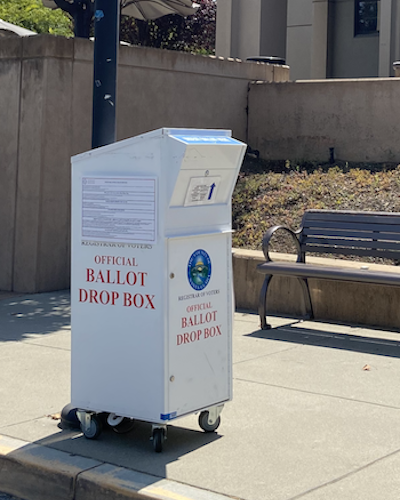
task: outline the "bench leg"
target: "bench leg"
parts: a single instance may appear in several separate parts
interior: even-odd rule
[[[314,317],[311,299],[307,278],[298,278],[302,288],[305,303],[306,313],[306,318],[309,319],[313,319]]]
[[[261,323],[261,329],[266,330],[271,329],[271,325],[267,323],[267,293],[268,287],[272,278],[272,275],[266,275],[260,292],[258,310]],[[300,284],[302,289],[305,303],[306,315],[306,319],[313,319],[314,317],[310,293],[307,278],[298,278]]]
[[[268,286],[272,277],[272,275],[266,275],[260,292],[259,299],[259,303],[258,310],[261,323],[261,329],[266,330],[271,328],[271,325],[267,323],[266,312],[266,306],[267,294]]]

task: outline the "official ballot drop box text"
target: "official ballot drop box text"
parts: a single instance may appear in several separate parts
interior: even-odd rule
[[[168,129],[164,128],[72,157],[72,406],[92,412],[105,412],[155,423],[165,423],[172,419],[226,402],[232,398],[231,341],[233,306],[231,248],[231,196],[246,148],[244,144],[232,138],[229,131]]]

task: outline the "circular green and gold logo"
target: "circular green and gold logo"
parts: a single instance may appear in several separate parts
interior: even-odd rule
[[[187,273],[188,275],[188,280],[192,288],[196,290],[203,290],[208,284],[210,280],[211,274],[211,260],[207,252],[202,249],[197,249],[191,256],[188,263]]]

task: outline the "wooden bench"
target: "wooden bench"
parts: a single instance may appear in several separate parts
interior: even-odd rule
[[[306,263],[306,253],[323,254],[333,254],[375,257],[400,261],[400,213],[343,211],[315,210],[309,210],[304,213],[301,226],[298,231],[294,231],[284,226],[273,226],[265,234],[263,241],[263,250],[266,262],[257,266],[257,271],[265,275],[259,299],[259,312],[262,330],[270,328],[266,318],[267,310],[267,292],[273,276],[290,276],[298,279],[304,294],[306,310],[306,317],[311,320],[314,316],[308,282],[309,278],[323,279],[386,285],[400,285],[400,274],[396,273],[369,270],[367,265],[360,269],[318,266]],[[297,262],[275,262],[271,260],[269,253],[270,240],[277,231],[284,231],[292,237],[297,249]]]

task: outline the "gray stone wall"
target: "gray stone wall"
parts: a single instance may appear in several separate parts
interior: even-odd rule
[[[398,122],[400,114],[400,81],[396,78],[377,78],[373,79],[318,80],[275,84],[254,83],[250,85],[249,102],[249,124],[248,143],[254,149],[259,150],[262,158],[274,160],[329,161],[329,148],[334,147],[336,158],[346,161],[363,162],[400,162],[400,143],[398,139]]]

